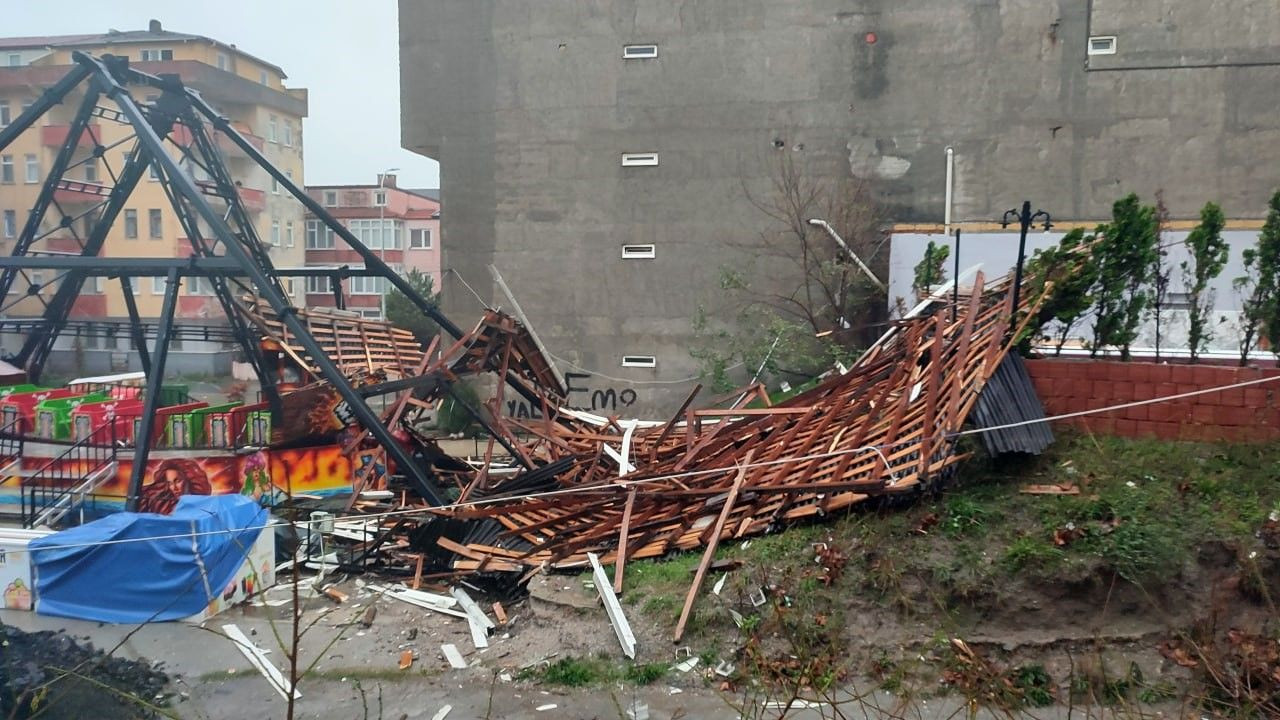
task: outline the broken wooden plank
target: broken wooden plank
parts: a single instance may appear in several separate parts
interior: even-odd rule
[[[755,451],[755,449],[748,451],[736,475],[733,485],[715,524],[715,528],[707,545],[697,572],[688,592],[673,638],[677,642],[681,639],[694,602],[713,557],[726,521],[731,511]]]

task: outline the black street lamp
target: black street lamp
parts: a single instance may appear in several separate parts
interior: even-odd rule
[[[1032,214],[1030,201],[1024,201],[1021,210],[1014,209],[1006,211],[1003,216],[1001,223],[1002,228],[1007,228],[1012,220],[1017,220],[1020,224],[1020,238],[1018,256],[1015,271],[1013,305],[1011,312],[1011,331],[1016,330],[1025,255],[1025,248],[1028,231],[1031,226],[1039,221],[1043,220],[1043,229],[1047,232],[1052,226],[1051,218],[1049,214],[1041,209]]]

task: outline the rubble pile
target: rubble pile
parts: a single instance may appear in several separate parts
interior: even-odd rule
[[[87,643],[81,644],[65,633],[49,631],[28,633],[10,626],[0,626],[0,715],[6,718],[100,718],[104,720],[159,717],[146,706],[164,706],[169,678],[159,665],[111,656]]]

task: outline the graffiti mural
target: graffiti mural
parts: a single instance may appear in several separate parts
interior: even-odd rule
[[[594,388],[578,383],[590,379],[590,374],[569,372],[564,374],[567,391],[567,404],[570,409],[610,414],[614,414],[635,404],[638,397],[637,391],[629,387],[612,387]],[[525,400],[517,398],[506,400],[506,411],[509,416],[519,419],[543,419],[542,407],[532,406]]]

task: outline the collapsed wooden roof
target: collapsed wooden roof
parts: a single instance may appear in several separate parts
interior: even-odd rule
[[[452,518],[497,523],[501,531],[484,533],[484,541],[441,535],[435,543],[453,556],[449,566],[458,571],[522,572],[539,567],[578,567],[590,552],[622,566],[625,560],[705,547],[710,541],[758,534],[790,522],[824,516],[876,497],[917,491],[945,477],[963,457],[956,452],[957,435],[987,382],[1010,349],[1013,294],[1008,278],[988,286],[979,272],[969,293],[954,310],[942,302],[926,302],[921,313],[902,321],[845,373],[833,375],[816,387],[773,407],[694,410],[685,408],[668,422],[642,423],[563,410],[539,424],[501,421],[535,437],[523,447],[527,454],[555,472],[553,482],[528,483],[529,472],[503,482],[480,478],[463,495],[479,502],[437,511]],[[1024,298],[1022,319],[1032,316],[1040,298]]]

